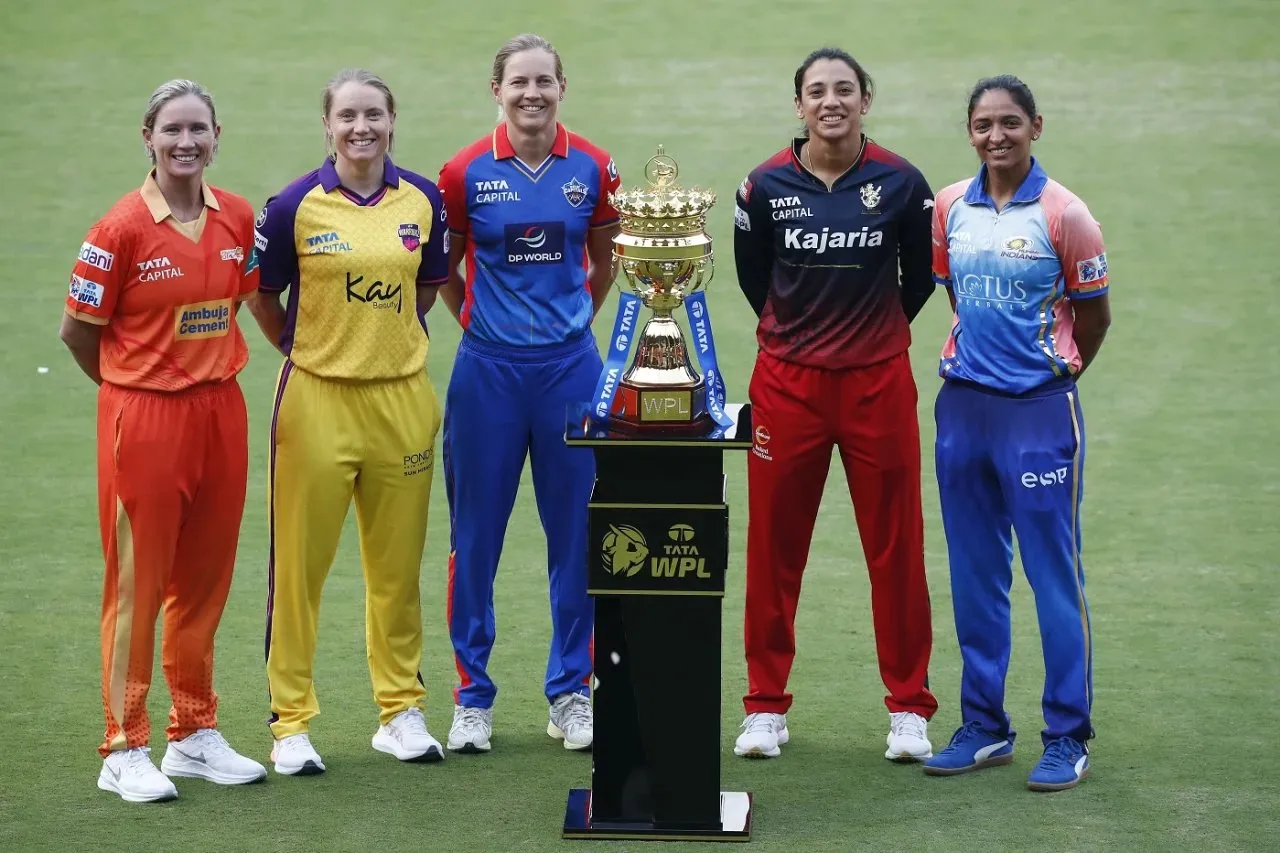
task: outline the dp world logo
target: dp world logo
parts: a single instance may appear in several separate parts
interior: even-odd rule
[[[525,231],[523,235],[515,238],[515,242],[523,244],[529,248],[534,249],[542,248],[546,243],[547,236],[545,230],[538,226],[529,226]]]
[[[603,537],[602,552],[605,567],[611,574],[631,577],[639,573],[649,554],[649,549],[642,533],[637,529],[628,525],[610,525],[608,533]]]

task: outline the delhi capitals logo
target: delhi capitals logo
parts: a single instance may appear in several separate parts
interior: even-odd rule
[[[588,187],[575,177],[568,182],[562,185],[562,191],[566,199],[570,205],[576,208],[584,201],[588,192]]]
[[[411,252],[417,250],[420,245],[421,239],[421,233],[418,224],[414,223],[406,223],[399,226],[398,233],[401,240],[406,249]]]

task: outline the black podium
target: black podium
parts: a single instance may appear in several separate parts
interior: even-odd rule
[[[593,705],[594,735],[591,787],[570,791],[563,829],[565,839],[611,839],[709,841],[749,841],[751,825],[751,794],[721,791],[721,613],[727,575],[729,510],[726,502],[723,453],[752,447],[750,405],[725,407],[734,424],[699,437],[621,435],[590,419],[586,404],[569,410],[565,441],[595,455],[597,474],[589,507],[588,584],[595,606]]]

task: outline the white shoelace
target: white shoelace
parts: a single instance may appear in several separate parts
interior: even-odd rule
[[[149,757],[150,751],[150,747],[139,747],[125,751],[124,761],[125,767],[130,771],[139,773],[152,772],[159,772]]]
[[[898,734],[922,739],[926,739],[926,731],[923,718],[908,712],[893,715],[893,727]]]
[[[213,729],[199,729],[183,741],[183,745],[189,749],[194,748],[204,752],[206,761],[210,755],[228,754],[232,751],[228,743],[220,733]]]
[[[400,733],[410,733],[420,735],[424,735],[428,734],[424,716],[419,708],[411,708],[400,716],[395,722],[394,726]]]
[[[466,728],[481,728],[488,725],[485,715],[481,709],[463,706],[458,710],[454,726]]]
[[[752,734],[763,732],[772,732],[775,728],[774,719],[774,715],[759,712],[748,715],[741,726],[747,734]]]
[[[572,694],[564,711],[564,723],[561,727],[562,729],[591,727],[592,721],[589,699],[581,694]]]

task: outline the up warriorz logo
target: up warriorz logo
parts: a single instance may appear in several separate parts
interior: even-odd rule
[[[175,309],[175,332],[174,336],[176,340],[197,340],[225,336],[230,331],[233,315],[231,299],[222,299],[184,305]]]
[[[575,208],[579,207],[585,199],[589,190],[587,186],[578,180],[575,175],[569,182],[562,185],[561,189],[566,199],[571,206]]]
[[[639,573],[649,555],[650,551],[642,533],[634,527],[627,525],[611,525],[602,542],[602,555],[605,567],[610,574],[631,577]]]
[[[421,474],[432,470],[434,459],[433,449],[429,448],[403,456],[403,475],[407,477]]]
[[[84,242],[78,256],[79,261],[107,272],[112,270],[114,263],[114,255],[88,242]]]
[[[399,225],[398,234],[402,243],[408,251],[412,252],[418,249],[421,243],[421,233],[419,225],[415,223],[406,223]]]
[[[70,278],[69,297],[75,302],[95,308],[101,307],[102,298],[104,290],[102,285],[72,274]]]

